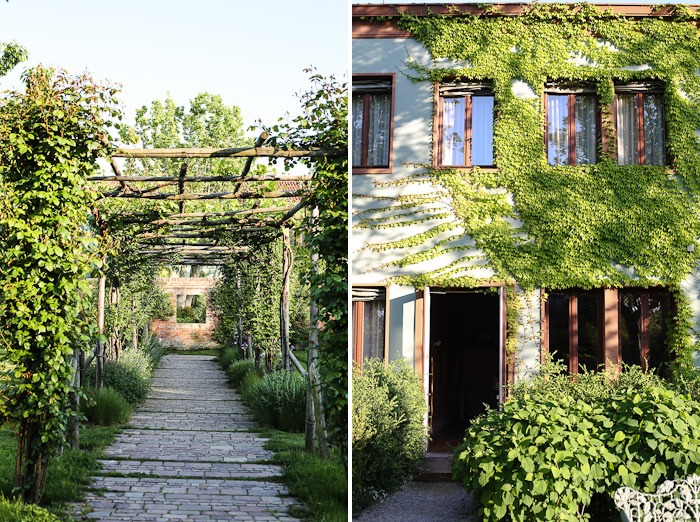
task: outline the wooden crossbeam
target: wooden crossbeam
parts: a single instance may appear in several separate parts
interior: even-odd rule
[[[204,175],[190,176],[183,179],[184,183],[203,182],[238,182],[242,181],[251,182],[286,181],[291,181],[308,182],[314,178],[310,175],[280,175],[269,174],[265,175],[260,175],[243,177],[243,175],[231,176],[210,176]],[[88,177],[86,181],[104,182],[102,181],[117,182],[180,182],[180,176],[169,176],[157,175],[153,176],[139,175],[97,175]]]
[[[112,157],[161,159],[168,158],[215,158],[258,157],[292,158],[309,157],[315,158],[322,157],[342,157],[348,153],[344,150],[325,150],[319,149],[297,150],[285,150],[269,147],[246,147],[242,148],[170,148],[130,149],[122,148],[112,153]]]
[[[214,212],[215,211],[205,212],[175,213],[168,214],[161,217],[157,217],[152,213],[131,213],[118,216],[123,222],[128,223],[136,222],[139,223],[145,222],[139,218],[149,218],[153,220],[164,219],[199,218],[207,218],[222,217],[268,213],[287,212],[295,207],[290,206],[285,206],[281,207],[270,207]],[[133,219],[139,221],[130,221]]]
[[[229,192],[207,193],[163,194],[141,194],[137,192],[125,192],[119,191],[103,193],[101,197],[104,198],[112,197],[119,198],[142,199],[167,200],[172,201],[227,199],[270,199],[300,197],[304,195],[308,192],[304,190],[286,191],[272,191],[263,193],[251,192],[243,192],[239,193]]]

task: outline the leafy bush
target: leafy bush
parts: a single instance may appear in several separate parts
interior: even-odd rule
[[[498,411],[491,411],[473,421],[466,434],[464,442],[458,449],[454,473],[469,489],[475,491],[481,504],[480,513],[485,521],[507,518],[514,520],[606,520],[612,512],[611,496],[618,487],[625,485],[651,492],[665,479],[684,477],[700,470],[700,404],[657,384],[654,378],[631,372],[609,382],[583,377],[576,383],[552,380],[550,390],[545,379],[530,385],[530,394],[521,390]]]
[[[245,394],[249,404],[259,422],[267,426],[281,429],[285,431],[303,431],[305,423],[306,401],[306,380],[296,372],[289,372],[282,370],[266,374],[256,383],[249,386]]]
[[[353,510],[361,509],[380,496],[401,486],[406,477],[415,472],[424,457],[424,446],[427,435],[423,420],[427,409],[419,380],[415,377],[412,369],[403,361],[395,361],[386,368],[382,361],[366,359],[361,373],[355,369],[353,376],[352,434],[353,468]]]
[[[239,388],[246,374],[257,371],[256,369],[254,360],[250,359],[243,359],[245,360],[235,361],[229,365],[226,371],[229,381],[234,388]]]
[[[88,393],[87,399],[83,404],[82,410],[89,422],[97,425],[106,426],[125,423],[129,420],[131,413],[131,407],[123,397],[114,389],[108,387],[104,387],[96,392],[92,391]]]
[[[19,501],[12,501],[0,496],[0,521],[7,522],[61,522],[60,518],[41,507],[31,504],[25,504]]]
[[[104,386],[114,388],[131,406],[136,406],[142,403],[148,394],[150,378],[155,364],[150,356],[142,351],[133,349],[124,351],[118,361],[105,360],[104,367]],[[95,382],[95,366],[91,365],[86,372],[87,385]]]

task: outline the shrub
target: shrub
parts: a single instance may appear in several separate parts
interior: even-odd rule
[[[661,386],[650,384],[655,380],[630,373],[606,385],[599,380],[572,382],[568,388],[563,382],[554,381],[550,390],[541,382],[531,385],[531,394],[521,393],[504,404],[500,411],[491,411],[473,421],[466,434],[464,442],[458,449],[453,473],[479,498],[481,519],[488,521],[508,518],[512,520],[607,520],[612,512],[611,496],[618,487],[624,485],[653,492],[663,479],[684,477],[700,470],[700,404]],[[586,400],[576,397],[572,390],[587,390]]]
[[[114,388],[131,406],[136,406],[142,403],[147,396],[149,389],[149,384],[154,362],[145,352],[133,349],[124,351],[118,361],[105,360],[104,369],[104,386]],[[95,366],[91,365],[86,372],[87,385],[94,383],[95,377]]]
[[[242,351],[236,347],[227,347],[219,351],[217,358],[220,364],[224,369],[228,369],[232,363],[240,360],[242,356]]]
[[[98,425],[106,426],[125,423],[129,420],[131,413],[131,407],[123,397],[114,389],[108,387],[104,387],[96,392],[93,390],[88,393],[87,399],[83,404],[82,410],[89,422]]]
[[[245,360],[236,361],[230,364],[226,370],[227,376],[232,386],[239,388],[245,376],[250,372],[258,371],[256,369],[254,360],[250,359],[243,359]]]
[[[139,345],[139,350],[150,358],[150,365],[151,371],[154,369],[160,360],[167,352],[165,348],[155,335],[151,333],[148,333],[143,336]]]
[[[41,507],[31,504],[25,504],[19,501],[12,501],[0,496],[0,521],[7,522],[61,522],[60,518]]]
[[[250,404],[251,400],[251,396],[256,385],[261,381],[263,377],[260,371],[254,368],[247,372],[243,378],[239,386],[240,392],[247,404]]]
[[[424,446],[427,435],[423,420],[427,409],[419,380],[415,377],[412,369],[403,361],[395,361],[386,368],[382,361],[366,359],[361,373],[355,369],[353,376],[352,434],[353,468],[353,510],[361,509],[380,496],[401,486],[406,477],[415,472],[424,457]]]
[[[257,382],[250,385],[245,394],[248,402],[257,419],[264,425],[288,431],[303,431],[305,424],[306,400],[306,380],[298,373],[281,370],[266,374]]]

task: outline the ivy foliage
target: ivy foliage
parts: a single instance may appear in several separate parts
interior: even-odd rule
[[[318,209],[318,218],[310,214],[305,221],[305,241],[312,255],[319,256],[319,269],[310,271],[308,279],[311,297],[318,304],[318,320],[324,325],[319,334],[319,371],[323,385],[324,403],[334,440],[342,450],[347,443],[348,392],[348,357],[347,348],[348,314],[347,304],[348,286],[347,262],[348,242],[347,224],[348,220],[348,169],[347,158],[348,136],[348,105],[347,84],[336,80],[333,76],[327,78],[318,74],[311,74],[311,90],[301,95],[302,114],[290,121],[282,121],[270,128],[272,146],[303,149],[318,148],[339,153],[335,157],[305,158],[300,160],[313,174],[309,207]],[[287,162],[286,167],[291,168],[295,162]]]
[[[521,16],[500,16],[493,9],[477,15],[465,14],[414,16],[402,13],[396,22],[427,48],[435,62],[427,65],[408,58],[408,74],[417,82],[457,79],[492,82],[497,114],[494,124],[495,173],[474,169],[424,169],[424,176],[446,192],[455,219],[445,222],[436,209],[430,230],[393,245],[373,245],[395,248],[431,245],[392,264],[404,266],[435,258],[452,248],[452,242],[466,234],[474,247],[485,254],[497,280],[514,280],[526,288],[677,285],[695,268],[700,251],[687,251],[700,235],[700,146],[694,131],[700,127],[700,51],[696,15],[677,7],[677,17],[633,20],[589,4],[562,5],[532,3]],[[616,83],[656,80],[663,83],[668,150],[673,160],[672,169],[652,166],[617,166],[613,139],[609,151],[600,151],[597,164],[580,166],[548,166],[544,144],[544,118],[541,96],[545,82],[585,83],[595,86],[599,96],[604,135],[610,137],[614,130],[611,108]],[[446,285],[457,272],[448,269],[429,273]],[[513,85],[523,81],[532,91],[530,98],[515,95]],[[433,193],[411,199],[419,210],[435,199]],[[402,218],[406,225],[425,220],[426,213],[416,213],[414,219]]]
[[[0,347],[11,368],[2,382],[3,401],[0,405],[0,421],[9,421],[18,428],[19,440],[15,485],[27,501],[38,502],[43,489],[47,462],[63,443],[67,420],[74,414],[70,406],[72,367],[70,360],[74,349],[87,341],[88,325],[83,314],[89,289],[86,277],[100,266],[96,240],[86,225],[95,193],[87,186],[86,177],[97,172],[96,159],[106,152],[102,140],[117,113],[114,87],[95,84],[88,76],[73,77],[62,71],[37,68],[24,73],[26,92],[9,92],[0,102],[0,177],[0,267]]]

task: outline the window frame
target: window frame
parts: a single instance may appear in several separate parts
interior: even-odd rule
[[[369,289],[376,290],[380,292],[384,291],[384,341],[382,361],[388,365],[389,339],[389,332],[390,304],[389,287],[385,285],[369,284],[358,284],[352,286],[353,295],[352,297],[352,355],[354,365],[361,368],[364,360],[364,303],[368,300],[356,300],[354,294],[354,290]]]
[[[493,89],[493,83],[488,81],[462,81],[456,79],[440,82],[436,82],[434,86],[434,123],[433,144],[434,142],[433,166],[439,168],[458,168],[468,169],[476,166],[486,169],[496,168],[496,157],[493,142],[493,127],[495,123],[497,114],[496,107],[496,102]],[[442,160],[443,156],[443,142],[444,128],[443,124],[444,110],[444,98],[467,98],[465,105],[464,131],[465,137],[465,144],[469,143],[469,147],[465,147],[465,159],[463,165],[444,164]],[[474,165],[472,160],[473,154],[471,143],[473,125],[472,116],[472,99],[474,97],[489,97],[493,98],[492,141],[492,152],[493,162],[489,165]],[[465,96],[446,96],[441,93],[441,88],[450,88],[474,91]]]
[[[367,161],[369,133],[369,126],[367,123],[369,120],[370,104],[366,103],[363,104],[363,125],[361,143],[361,153],[360,162],[356,164],[356,158],[351,157],[351,174],[378,174],[391,173],[393,169],[394,124],[395,106],[396,80],[396,73],[364,73],[362,74],[353,74],[352,79],[353,83],[364,80],[371,80],[378,81],[385,80],[390,82],[390,107],[388,137],[388,164],[379,166],[363,164],[363,156],[365,162]],[[354,93],[351,88],[351,107]],[[366,99],[371,96],[371,93],[364,93]],[[350,125],[352,133],[352,119]],[[351,140],[351,151],[352,149],[352,138]]]
[[[581,165],[594,165],[600,161],[600,151],[602,144],[602,114],[599,96],[594,86],[586,84],[577,84],[571,85],[555,82],[546,83],[543,95],[544,131],[544,137],[545,157],[549,166],[578,166],[576,159],[576,121],[575,116],[576,110],[575,101],[577,96],[593,96],[596,105],[595,128],[595,138],[596,146],[594,162]],[[568,95],[568,152],[567,163],[561,164],[549,164],[549,99],[550,95],[563,96]]]
[[[646,150],[644,120],[644,96],[649,94],[660,96],[662,103],[662,111],[661,115],[662,119],[663,154],[664,162],[662,165],[648,165],[651,166],[669,166],[671,162],[668,149],[668,144],[666,110],[666,103],[664,89],[662,84],[658,82],[644,82],[640,83],[635,83],[615,84],[615,88],[613,104],[613,113],[615,132],[615,136],[616,158],[618,166],[630,166],[639,165],[646,166]],[[619,127],[618,118],[618,96],[621,94],[634,94],[636,98],[637,148],[637,163],[630,165],[621,165],[619,155],[619,138],[618,131]]]

